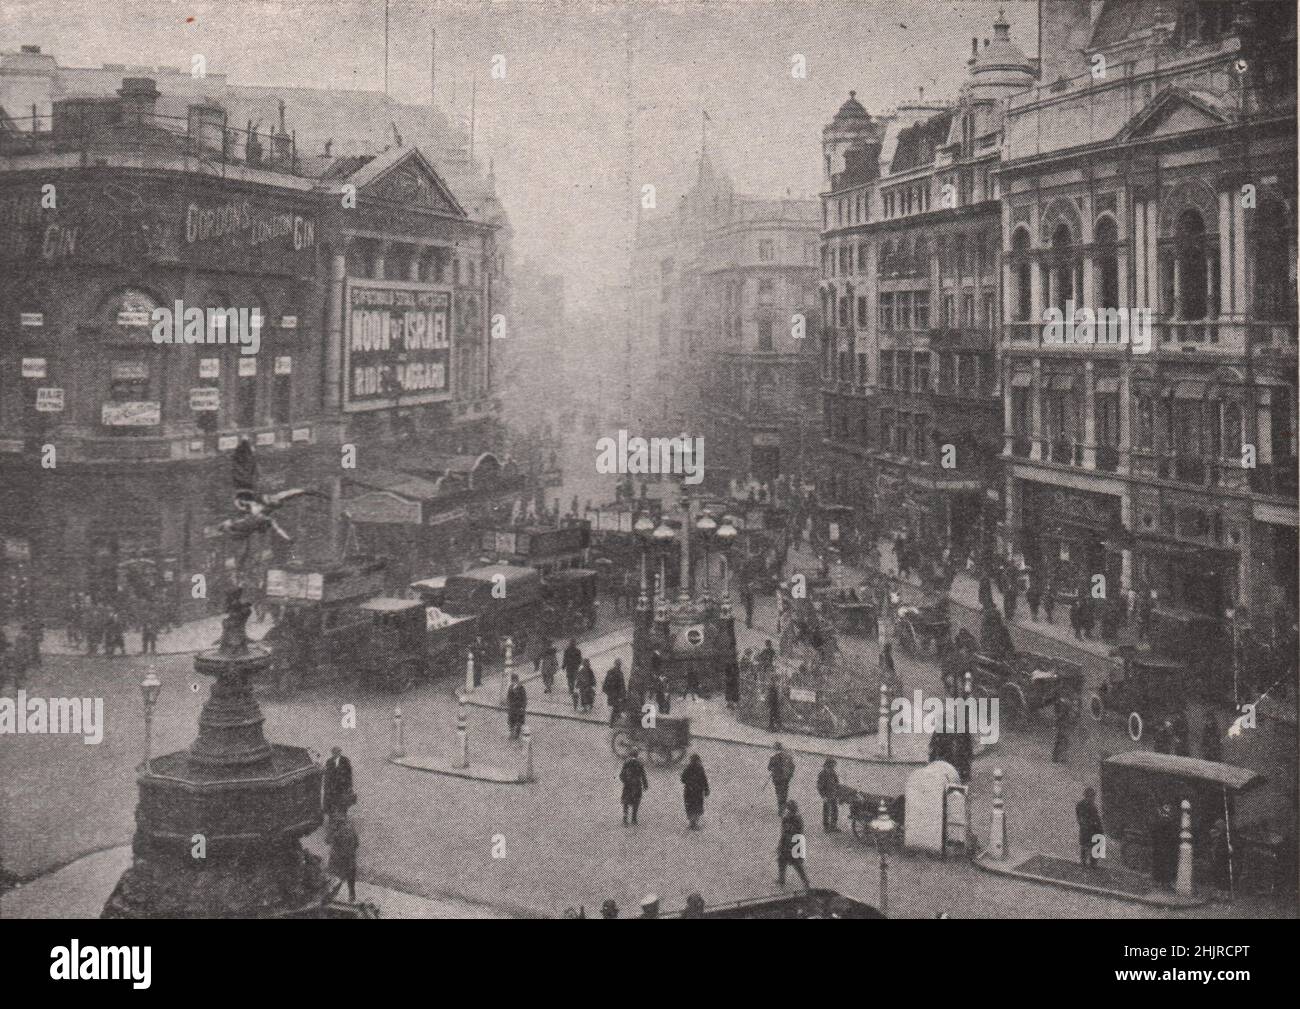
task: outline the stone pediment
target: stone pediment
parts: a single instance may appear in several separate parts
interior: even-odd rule
[[[349,181],[356,185],[359,195],[401,204],[412,207],[462,217],[467,216],[451,190],[424,156],[415,148],[397,148],[389,150],[359,170]]]
[[[1124,126],[1115,138],[1118,143],[1163,136],[1176,135],[1222,125],[1233,120],[1230,112],[1223,108],[1215,96],[1187,91],[1176,87],[1170,87],[1159,94]]]

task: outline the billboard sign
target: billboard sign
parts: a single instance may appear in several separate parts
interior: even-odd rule
[[[349,281],[347,285],[347,306],[344,350],[343,400],[346,411],[359,411],[438,401],[450,397],[450,294],[418,284],[387,281]]]

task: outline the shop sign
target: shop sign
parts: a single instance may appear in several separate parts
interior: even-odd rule
[[[238,363],[238,373],[239,377],[252,377],[257,375],[257,358],[240,356]]]
[[[191,410],[198,412],[207,412],[219,410],[220,402],[220,389],[213,387],[195,387],[190,389],[189,398]]]
[[[23,358],[21,364],[21,373],[23,378],[34,378],[41,379],[46,378],[47,363],[45,358]]]
[[[62,412],[64,408],[64,389],[53,387],[37,388],[36,397],[36,411],[41,412]]]
[[[220,436],[218,440],[218,451],[229,451],[233,450],[238,446],[239,438],[235,435],[228,435],[224,436]]]
[[[292,442],[309,442],[311,439],[311,430],[308,426],[307,428],[301,428],[293,429],[292,434]]]
[[[274,367],[274,374],[278,376],[283,375],[290,375],[292,366],[291,362],[292,360],[290,356],[279,356],[275,358]]]
[[[294,315],[285,315],[280,318],[279,326],[281,329],[292,330],[297,328],[298,324],[298,318]]]
[[[199,377],[202,379],[214,379],[219,377],[220,373],[220,358],[201,358],[199,362]]]
[[[261,432],[256,435],[255,444],[258,446],[273,446],[276,441],[276,437],[275,432]]]
[[[266,593],[267,597],[313,600],[321,600],[323,596],[323,575],[319,572],[294,572],[273,568],[267,570],[266,581]]]
[[[113,363],[111,367],[111,377],[113,381],[143,381],[148,379],[149,373],[147,364],[140,361],[122,361]]]
[[[20,325],[24,327],[43,327],[44,323],[44,318],[43,313],[35,312],[24,312],[20,314]]]
[[[15,537],[5,535],[3,539],[3,550],[4,556],[7,560],[24,561],[30,560],[30,547],[28,541],[24,538]]]
[[[105,426],[126,427],[155,426],[161,424],[161,404],[155,401],[136,401],[118,402],[102,403],[101,421]]]

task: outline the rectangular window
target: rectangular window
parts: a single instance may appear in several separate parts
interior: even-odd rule
[[[867,273],[867,246],[864,242],[857,247],[857,272],[861,274]]]
[[[930,354],[926,352],[918,352],[915,356],[915,362],[917,385],[917,390],[921,392],[928,392],[930,388]]]
[[[882,331],[890,331],[894,329],[893,320],[894,295],[888,292],[879,294],[879,326]]]
[[[276,357],[274,368],[274,374],[272,390],[272,421],[276,423],[287,423],[291,420],[292,360],[290,356]]]
[[[859,327],[864,328],[868,325],[868,319],[867,315],[868,309],[868,302],[866,296],[862,295],[857,295],[857,323]]]
[[[763,351],[772,351],[772,335],[773,327],[771,317],[763,316],[758,319],[757,325],[758,337],[758,350]]]
[[[942,394],[951,394],[955,389],[954,365],[957,358],[952,354],[940,354],[939,359],[939,389]]]
[[[1136,396],[1135,401],[1135,412],[1134,443],[1136,448],[1150,450],[1154,448],[1155,410],[1155,402],[1152,396]]]
[[[894,388],[894,353],[890,351],[880,351],[879,356],[879,374],[878,379],[880,387],[886,389]]]
[[[911,356],[908,352],[899,352],[896,356],[896,362],[898,370],[898,389],[903,392],[913,392],[912,380],[913,376]]]
[[[992,330],[996,327],[995,306],[995,296],[990,293],[983,294],[982,318],[982,322],[984,330]]]
[[[955,300],[953,295],[949,294],[944,296],[944,326],[949,329],[956,328]]]
[[[774,244],[772,240],[759,240],[758,247],[759,260],[763,262],[770,262],[774,260]]]
[[[970,293],[963,294],[962,311],[963,318],[962,325],[967,328],[974,328],[974,318],[975,304],[974,295]]]
[[[257,407],[257,389],[258,379],[255,373],[251,375],[242,375],[238,380],[238,426],[246,428],[256,426],[258,414]]]
[[[896,321],[898,330],[907,330],[912,328],[912,292],[897,292],[896,310],[897,316]]]
[[[929,330],[929,291],[918,291],[913,294],[913,305],[914,327],[919,330]]]
[[[763,307],[769,307],[773,305],[774,301],[774,283],[770,280],[760,280],[758,287],[758,304]]]

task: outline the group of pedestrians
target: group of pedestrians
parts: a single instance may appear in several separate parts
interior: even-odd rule
[[[0,684],[6,680],[12,680],[15,687],[22,687],[25,683],[28,672],[33,668],[40,665],[44,632],[43,622],[37,617],[33,616],[23,621],[20,629],[11,643],[1,627],[0,629]]]
[[[107,656],[126,655],[125,633],[132,628],[138,630],[141,637],[141,654],[156,654],[159,635],[173,624],[158,601],[133,596],[96,599],[85,593],[75,593],[68,605],[65,623],[65,636],[72,647],[85,648],[87,655],[103,654]]]

